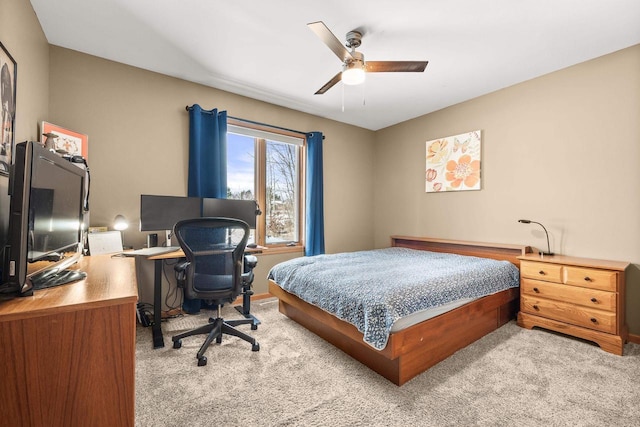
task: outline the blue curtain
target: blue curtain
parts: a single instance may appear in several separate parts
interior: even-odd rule
[[[220,198],[226,198],[227,194],[227,111],[209,110],[204,110],[197,104],[188,108],[189,114],[189,145],[188,196],[193,197]],[[201,308],[211,308],[202,300],[185,298],[183,302],[183,310],[188,313],[197,313]]]
[[[189,108],[189,161],[188,184],[188,197],[226,198],[227,192],[227,143],[226,139],[227,125],[227,111],[220,112],[216,109],[210,110],[204,110],[196,104]]]
[[[322,148],[323,134],[320,132],[313,132],[308,134],[306,139],[307,147],[307,173],[306,204],[306,232],[305,253],[306,257],[325,253],[324,232],[323,182],[323,161]]]

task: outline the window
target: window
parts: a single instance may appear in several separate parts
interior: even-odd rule
[[[274,248],[280,247],[285,248],[292,247],[299,248],[302,244],[303,213],[302,157],[304,146],[304,138],[298,134],[260,125],[247,124],[241,121],[229,119],[227,134],[227,199],[256,199],[263,214],[257,217],[257,227],[251,239],[257,244]]]

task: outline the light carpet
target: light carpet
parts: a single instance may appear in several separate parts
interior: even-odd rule
[[[240,327],[260,342],[260,352],[251,352],[251,345],[235,337],[225,337],[220,345],[212,344],[206,354],[209,364],[198,368],[195,355],[204,339],[203,335],[184,339],[182,349],[172,349],[171,335],[204,324],[212,312],[170,320],[163,324],[166,348],[152,350],[151,330],[139,327],[137,331],[136,369],[136,426],[151,426],[455,426],[481,425],[486,426],[640,426],[640,345],[626,344],[624,357],[612,355],[587,342],[536,329],[524,330],[513,321],[472,344],[400,387],[393,384],[278,312],[276,299],[252,302],[252,312],[263,322],[255,332],[248,325]],[[222,317],[238,318],[239,314],[230,307],[224,307]]]

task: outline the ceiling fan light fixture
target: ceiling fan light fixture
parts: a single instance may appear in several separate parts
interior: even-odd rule
[[[343,44],[329,29],[321,20],[307,24],[311,31],[313,31],[328,48],[339,58],[342,63],[342,71],[339,72],[319,89],[315,93],[315,95],[320,95],[325,93],[340,81],[348,85],[355,85],[362,84],[365,80],[365,73],[400,72],[424,72],[429,61],[370,61],[365,64],[364,55],[356,50],[360,45],[363,33],[357,30],[349,31],[346,35],[347,44]],[[350,47],[351,51],[345,49]]]
[[[342,80],[344,84],[351,85],[356,85],[364,83],[365,79],[365,71],[364,62],[356,60],[345,65],[342,74]]]
[[[351,85],[356,85],[364,83],[365,79],[365,71],[361,68],[350,68],[343,71],[342,76],[342,80],[344,84]]]

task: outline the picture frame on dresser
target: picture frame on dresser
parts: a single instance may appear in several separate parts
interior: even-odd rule
[[[10,166],[12,162],[12,157],[15,141],[15,134],[14,130],[16,107],[17,71],[17,63],[8,51],[4,45],[0,41],[0,99],[1,103],[0,120],[0,175],[8,175]]]

